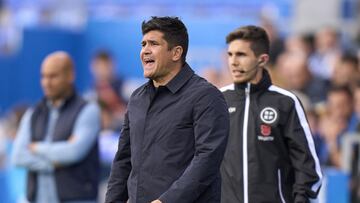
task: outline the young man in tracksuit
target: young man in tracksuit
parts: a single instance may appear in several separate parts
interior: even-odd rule
[[[246,26],[237,29],[229,34],[226,39],[228,46],[228,63],[234,84],[221,88],[227,101],[230,118],[230,133],[227,147],[221,168],[222,182],[222,203],[233,203],[237,202],[246,203],[276,202],[301,203],[309,202],[309,198],[316,198],[321,185],[322,173],[316,153],[313,140],[305,114],[301,104],[297,97],[290,92],[273,85],[268,73],[264,68],[269,58],[269,39],[264,29],[254,26]]]

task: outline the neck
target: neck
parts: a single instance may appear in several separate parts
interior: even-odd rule
[[[74,90],[70,89],[66,92],[64,92],[64,94],[56,98],[48,98],[51,103],[54,107],[60,107],[58,106],[62,105],[63,101],[71,95],[73,91]]]
[[[181,69],[181,65],[179,64],[180,65],[175,65],[169,73],[162,77],[157,78],[153,79],[152,80],[155,87],[164,86],[169,82],[179,73]]]
[[[54,100],[50,100],[52,106],[54,107],[58,107],[62,104],[63,100],[64,99],[52,99]]]
[[[252,84],[257,84],[259,83],[263,76],[263,69],[261,68],[260,67],[257,71],[257,72],[255,76],[252,80],[248,81]]]

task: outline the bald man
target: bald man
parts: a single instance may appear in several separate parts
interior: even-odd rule
[[[41,86],[45,97],[34,107],[28,110],[23,117],[16,137],[12,156],[12,160],[15,165],[28,168],[27,191],[27,197],[28,201],[36,203],[95,203],[97,198],[98,185],[99,163],[97,136],[100,129],[100,111],[98,107],[95,103],[88,103],[76,93],[74,86],[75,75],[73,62],[70,56],[65,52],[59,51],[50,54],[45,58],[41,66]]]

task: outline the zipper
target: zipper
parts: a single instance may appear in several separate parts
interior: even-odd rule
[[[243,175],[244,193],[244,203],[248,203],[248,147],[247,143],[248,127],[249,108],[250,106],[250,87],[251,83],[248,83],[246,88],[245,89],[245,94],[246,98],[245,103],[245,110],[243,128]]]
[[[278,187],[279,193],[281,200],[282,203],[286,203],[282,192],[281,181],[281,171],[282,170],[278,169]]]

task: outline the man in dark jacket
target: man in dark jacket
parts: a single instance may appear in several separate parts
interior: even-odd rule
[[[167,203],[202,203],[220,202],[220,196],[221,184],[219,168],[225,151],[229,129],[229,123],[226,102],[220,91],[203,79],[196,75],[185,61],[188,45],[188,36],[186,27],[178,18],[164,17],[155,17],[142,24],[143,39],[140,57],[142,62],[144,77],[149,78],[148,82],[133,92],[128,104],[128,108],[118,147],[118,151],[113,163],[105,202],[156,203],[162,202]]]
[[[222,203],[228,203],[241,202],[245,203],[280,202],[289,202],[302,203],[309,202],[309,198],[315,198],[320,188],[322,175],[313,140],[305,114],[301,104],[297,97],[290,92],[272,85],[268,72],[263,68],[269,59],[269,40],[267,34],[262,28],[254,26],[246,26],[235,30],[228,35],[226,39],[228,46],[228,63],[234,84],[221,88],[227,101],[230,118],[230,133],[227,147],[221,168],[222,182]]]

